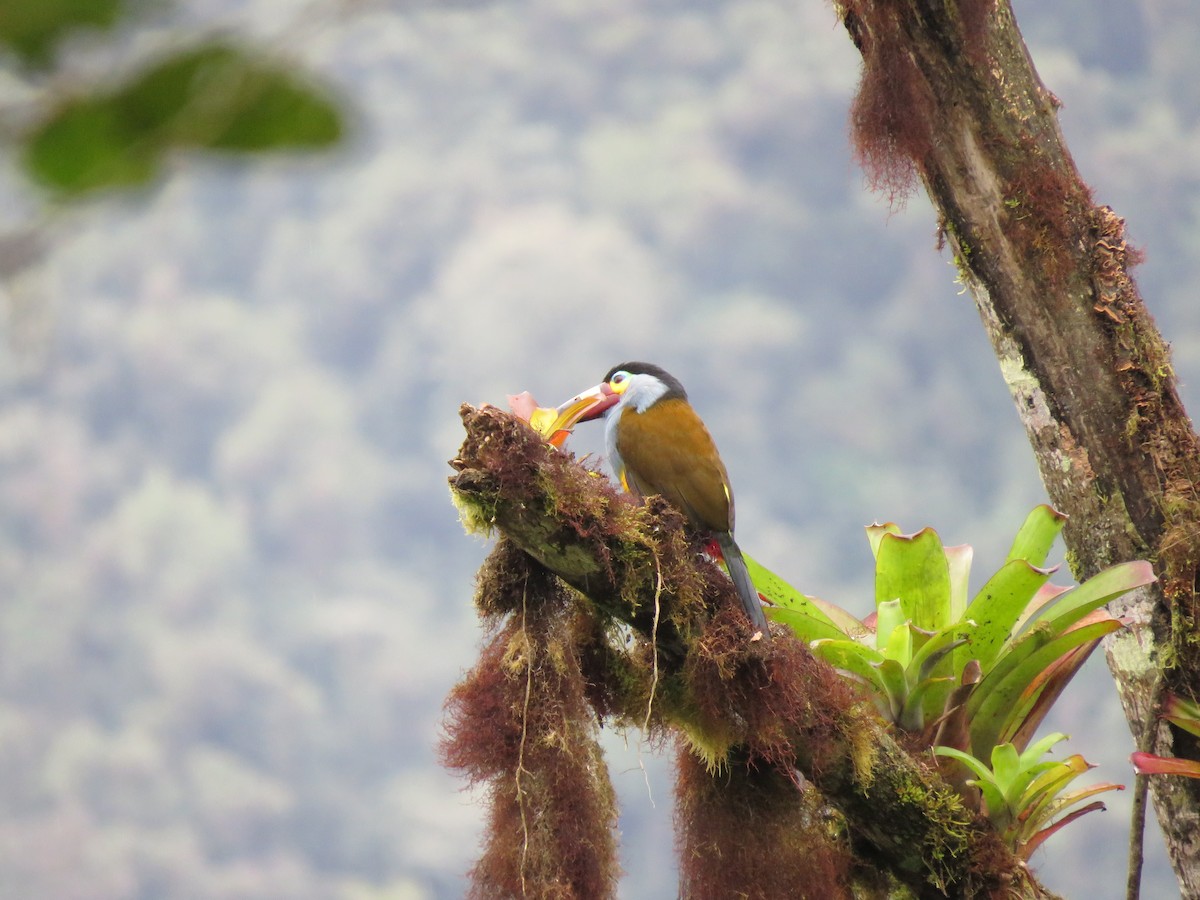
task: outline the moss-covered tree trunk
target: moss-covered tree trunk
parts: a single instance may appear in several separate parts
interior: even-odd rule
[[[1200,534],[1200,457],[1196,438],[1177,394],[1167,350],[1127,271],[1137,257],[1125,244],[1122,220],[1109,208],[1096,205],[1061,137],[1056,114],[1058,102],[1037,77],[1007,0],[850,0],[839,6],[846,29],[864,58],[863,78],[852,114],[855,140],[862,162],[877,186],[895,195],[919,178],[940,214],[941,229],[971,290],[1032,444],[1053,504],[1071,516],[1065,532],[1073,573],[1081,580],[1116,562],[1141,557],[1154,561],[1161,583],[1123,600],[1119,612],[1133,620],[1130,628],[1108,639],[1107,654],[1132,730],[1141,738],[1164,686],[1192,698],[1200,694],[1200,648],[1196,587]],[[1159,777],[1150,788],[1184,897],[1200,897],[1200,781]],[[1152,724],[1146,748],[1163,755],[1198,756],[1195,740]]]

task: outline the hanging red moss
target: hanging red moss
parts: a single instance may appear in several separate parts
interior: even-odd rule
[[[523,897],[559,900],[603,900],[614,895],[618,871],[615,834],[616,814],[614,794],[597,740],[598,721],[588,703],[572,630],[570,599],[552,576],[527,558],[519,605],[484,647],[478,662],[447,699],[446,736],[441,748],[444,765],[463,772],[471,783],[487,787],[489,807],[483,853],[471,872],[470,897],[486,900]],[[494,586],[507,594],[488,606],[494,610],[513,601],[515,554],[481,574],[481,595]],[[505,576],[495,583],[488,581],[488,572]]]
[[[905,31],[905,12],[899,5],[881,0],[848,0],[843,7],[843,19],[863,58],[862,76],[851,110],[851,132],[858,159],[873,189],[885,194],[894,205],[911,192],[933,140],[934,129],[931,117],[934,106],[932,93],[923,73],[904,42],[897,37]]]
[[[842,711],[856,706],[856,690],[825,663],[817,659],[798,641],[775,641],[770,647],[745,641],[740,611],[728,606],[717,612],[692,644],[681,675],[688,703],[679,716],[691,725],[688,735],[712,767],[723,765],[726,752],[740,746],[752,765],[795,766],[801,745],[808,765],[820,768],[823,758],[844,755],[850,724]]]
[[[680,896],[684,898],[744,898],[748,900],[839,900],[853,896],[847,884],[852,858],[844,840],[837,837],[836,819],[827,818],[816,790],[803,785],[795,770],[769,765],[755,767],[737,759],[713,774],[689,748],[681,745],[678,751],[676,791],[676,825],[680,873]]]

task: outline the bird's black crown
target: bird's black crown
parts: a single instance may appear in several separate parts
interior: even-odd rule
[[[631,361],[619,364],[611,368],[604,378],[604,383],[608,383],[617,372],[624,371],[632,375],[644,374],[653,376],[667,385],[668,390],[664,397],[677,397],[686,401],[687,395],[682,384],[675,377],[659,366],[645,362]]]

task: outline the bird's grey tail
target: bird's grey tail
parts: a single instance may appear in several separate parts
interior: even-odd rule
[[[755,629],[762,632],[764,638],[770,638],[767,620],[755,588],[739,548],[730,533],[718,533],[716,537],[731,577],[743,606]]]

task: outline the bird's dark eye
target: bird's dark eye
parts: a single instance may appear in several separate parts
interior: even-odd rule
[[[610,381],[611,384],[616,385],[623,383],[629,376],[627,372],[621,371],[614,374]]]

